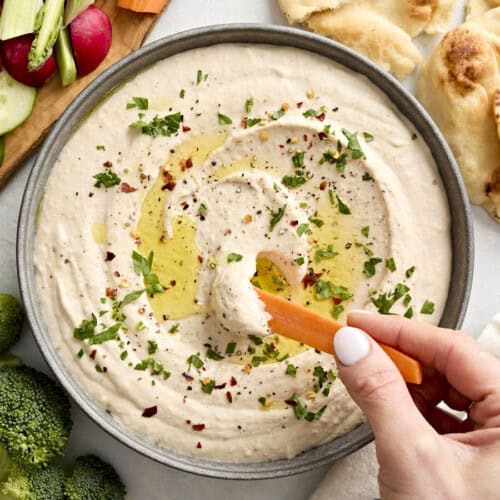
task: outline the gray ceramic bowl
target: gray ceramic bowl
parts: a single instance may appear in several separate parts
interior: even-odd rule
[[[220,43],[261,43],[290,46],[315,52],[366,76],[388,96],[394,104],[410,121],[429,146],[439,169],[448,197],[452,219],[453,262],[450,291],[440,325],[457,328],[462,322],[469,296],[472,276],[473,246],[470,210],[463,183],[451,152],[435,125],[420,105],[396,80],[364,58],[352,51],[330,40],[297,29],[256,25],[224,25],[190,31],[164,38],[133,53],[96,78],[73,102],[55,125],[40,151],[32,171],[25,191],[20,214],[17,248],[20,288],[27,312],[35,337],[44,356],[57,378],[79,406],[103,429],[129,447],[159,462],[189,472],[224,479],[259,479],[280,477],[304,472],[331,462],[345,456],[371,441],[372,435],[368,425],[364,424],[335,440],[305,452],[291,459],[251,463],[230,463],[186,456],[149,442],[120,425],[86,394],[57,354],[44,321],[37,294],[33,261],[36,214],[48,176],[64,144],[83,118],[114,88],[130,77],[158,61],[183,51]]]

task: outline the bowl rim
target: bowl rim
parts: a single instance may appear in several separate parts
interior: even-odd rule
[[[87,394],[58,355],[50,340],[38,300],[33,260],[36,219],[46,182],[52,167],[67,139],[78,127],[79,123],[110,93],[122,83],[156,62],[181,52],[223,43],[264,44],[287,46],[319,54],[368,78],[372,84],[379,88],[412,124],[428,145],[436,163],[447,194],[451,217],[451,231],[453,251],[450,285],[447,302],[439,325],[457,329],[462,324],[471,290],[473,266],[473,236],[471,211],[464,185],[453,155],[437,127],[420,104],[396,79],[356,52],[332,40],[295,28],[261,24],[243,24],[239,23],[209,26],[181,32],[162,38],[135,51],[113,65],[92,81],[73,101],[55,124],[40,149],[31,172],[22,198],[16,244],[19,285],[29,321],[37,344],[52,372],[79,407],[100,427],[123,444],[149,458],[179,470],[213,478],[246,480],[278,478],[309,471],[330,463],[345,456],[370,442],[373,438],[369,425],[364,423],[342,436],[291,458],[250,463],[242,462],[225,462],[180,454],[174,450],[156,445],[122,426]]]

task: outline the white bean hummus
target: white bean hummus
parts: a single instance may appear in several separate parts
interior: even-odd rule
[[[39,293],[47,325],[62,358],[86,391],[122,425],[153,442],[195,456],[238,462],[291,457],[354,429],[364,418],[338,379],[333,357],[269,332],[268,316],[253,287],[260,287],[343,321],[349,309],[360,308],[400,314],[437,324],[447,297],[451,263],[450,224],[446,195],[429,148],[386,97],[365,78],[319,56],[296,49],[258,45],[219,45],[179,54],[157,64],[125,83],[93,111],[64,147],[48,181],[38,220],[35,259]]]

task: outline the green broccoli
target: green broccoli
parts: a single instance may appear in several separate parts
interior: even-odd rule
[[[0,369],[0,444],[4,446],[11,458],[18,463],[29,465],[45,465],[55,456],[62,455],[72,427],[72,423],[69,400],[63,390],[44,374],[28,367],[23,366],[19,368],[7,367]]]
[[[12,463],[9,456],[4,448],[0,446],[0,483],[6,480],[9,474]]]
[[[23,309],[19,301],[11,295],[7,294],[0,294],[0,354],[11,348],[16,343],[19,338],[23,323],[24,316]]]
[[[126,490],[124,485],[114,468],[109,464],[104,462],[98,457],[94,455],[88,455],[77,458],[72,475],[66,481],[65,492],[69,500],[120,500],[125,498]]]
[[[62,467],[55,464],[50,464],[46,467],[23,466],[13,463],[8,477],[5,483],[0,486],[0,500],[64,500],[64,495],[65,475]]]

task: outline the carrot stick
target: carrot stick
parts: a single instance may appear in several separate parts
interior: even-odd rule
[[[169,0],[118,0],[117,4],[119,8],[120,7],[136,12],[145,13],[152,13],[156,14],[161,13],[164,8]]]
[[[259,289],[255,288],[257,294],[264,303],[266,311],[272,316],[268,323],[271,330],[276,333],[303,343],[327,353],[334,354],[333,345],[333,339],[337,330],[345,325],[341,323],[318,314],[297,304]],[[406,382],[417,384],[422,383],[422,367],[418,361],[387,345],[378,343],[395,364]]]

